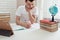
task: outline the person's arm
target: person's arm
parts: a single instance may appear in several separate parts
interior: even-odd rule
[[[36,16],[31,14],[31,12],[29,12],[29,18],[32,24],[36,22]]]
[[[18,16],[16,16],[16,24],[19,25],[23,26],[24,24],[21,20],[20,22],[20,17]]]
[[[35,8],[30,10],[30,9],[27,10],[29,15],[29,18],[32,24],[36,22],[37,22],[38,18],[37,20],[38,14],[38,8],[36,6]]]
[[[27,22],[28,23],[23,22],[20,20],[20,16],[16,16],[16,24],[22,26],[27,27],[25,28],[30,28],[30,26],[31,24]]]

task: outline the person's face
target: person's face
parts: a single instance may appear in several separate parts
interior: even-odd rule
[[[28,1],[26,2],[26,6],[29,10],[30,9],[34,8],[35,5],[35,1],[32,2]]]

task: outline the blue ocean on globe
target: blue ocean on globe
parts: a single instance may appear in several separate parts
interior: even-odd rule
[[[56,6],[55,4],[55,6],[51,6],[49,9],[49,11],[52,15],[56,15],[58,12],[58,8]]]

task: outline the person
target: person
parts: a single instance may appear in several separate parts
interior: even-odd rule
[[[36,22],[36,19],[38,15],[37,11],[38,13],[37,9],[38,10],[36,6],[35,8],[35,0],[25,0],[25,5],[21,6],[19,6],[18,10],[17,8],[16,17],[16,24],[22,26],[26,28],[30,28],[32,26],[30,25]]]

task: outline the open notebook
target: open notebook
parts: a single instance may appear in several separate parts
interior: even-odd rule
[[[14,23],[12,23],[10,24],[13,31],[25,30],[27,28],[25,28]]]
[[[26,30],[26,28],[19,25],[17,25],[14,23],[9,24],[11,25],[13,31],[15,31]],[[34,23],[34,25],[33,23],[29,29],[35,29],[40,28],[40,27],[39,23]]]

